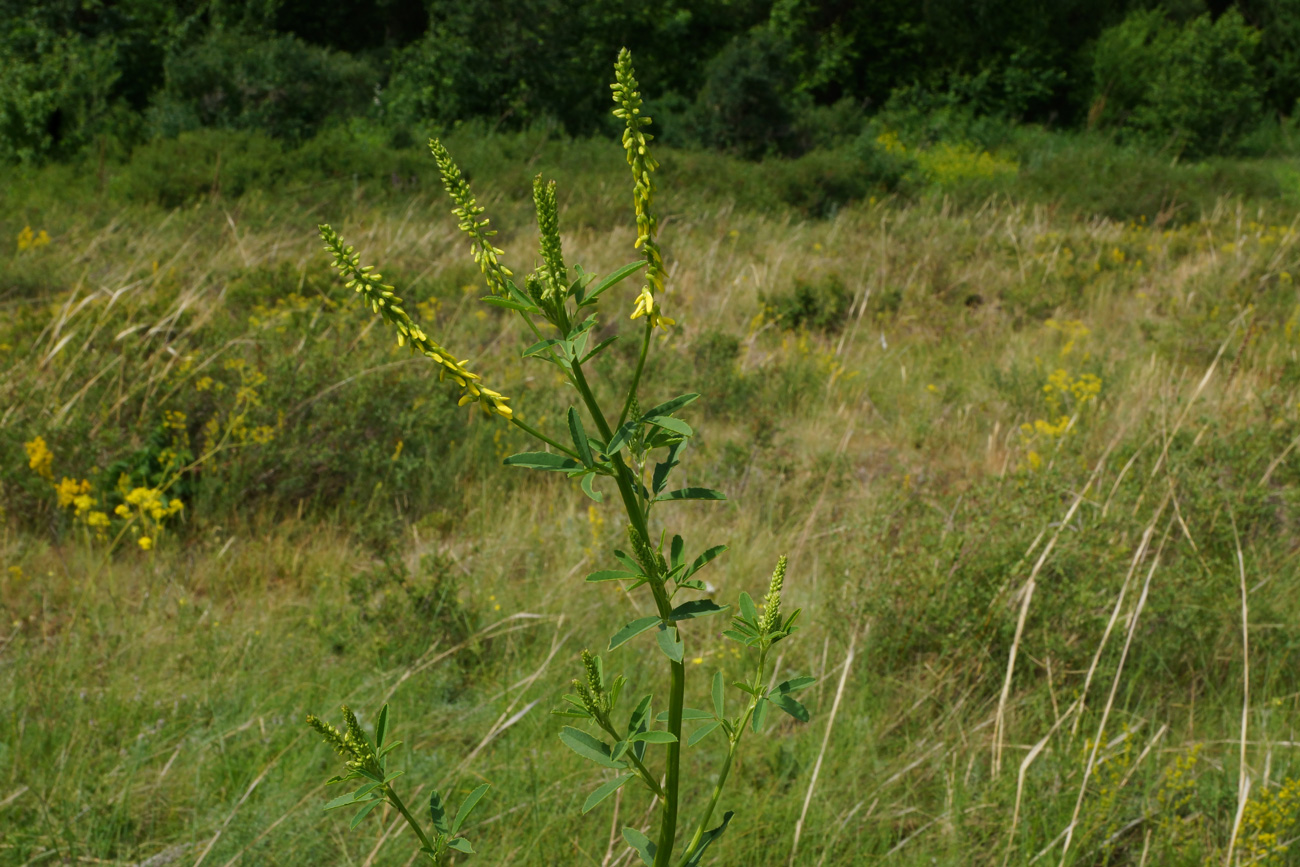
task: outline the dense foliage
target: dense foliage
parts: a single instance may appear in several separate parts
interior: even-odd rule
[[[859,129],[871,114],[956,107],[969,116],[1109,130],[1126,139],[1188,155],[1277,148],[1288,136],[1267,134],[1294,113],[1300,93],[1300,0],[1189,0],[1157,6],[1145,0],[964,0],[844,2],[783,0],[673,0],[652,4],[528,0],[507,4],[437,0],[179,0],[54,0],[36,5],[0,0],[0,161],[39,162],[93,150],[115,152],[203,127],[257,131],[298,142],[345,118],[381,121],[400,145],[475,118],[495,126],[555,125],[570,135],[589,135],[607,95],[597,59],[629,44],[658,88],[649,103],[669,144],[710,146],[748,156],[801,153],[821,144],[832,107],[840,124]]]

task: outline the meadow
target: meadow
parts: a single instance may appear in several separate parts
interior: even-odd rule
[[[787,603],[804,608],[803,630],[776,662],[782,676],[815,675],[809,724],[782,718],[779,735],[743,754],[724,807],[738,811],[715,864],[1289,864],[1300,829],[1300,596],[1295,592],[1300,535],[1300,175],[1283,162],[1238,160],[1179,165],[1083,140],[1033,138],[995,154],[957,147],[912,153],[901,186],[854,177],[841,150],[764,163],[666,149],[659,197],[672,318],[645,392],[665,400],[703,381],[690,482],[724,490],[727,502],[683,504],[672,519],[731,546],[708,576],[724,597],[760,592],[776,556],[788,554]],[[292,155],[253,137],[211,136],[141,148],[132,162],[12,170],[0,192],[0,606],[0,864],[413,864],[415,846],[394,815],[352,831],[322,808],[337,759],[303,724],[306,714],[391,704],[411,797],[436,785],[457,800],[484,781],[493,785],[470,827],[480,864],[632,864],[617,829],[649,820],[643,797],[610,798],[586,821],[577,812],[599,775],[558,743],[556,709],[582,650],[639,612],[618,587],[581,581],[625,536],[613,505],[574,497],[575,483],[500,466],[524,439],[500,420],[461,410],[425,360],[403,353],[330,269],[313,227],[327,220],[384,267],[428,332],[453,340],[533,424],[559,423],[572,399],[548,370],[518,357],[516,321],[477,300],[485,293],[426,155],[414,150],[357,158],[356,141],[323,139]],[[448,139],[516,262],[531,266],[531,176],[556,177],[566,249],[602,274],[633,259],[625,165],[617,143],[467,130]],[[734,652],[700,622],[692,664],[739,676]],[[187,465],[165,509],[130,494]],[[628,645],[607,663],[648,680],[657,661]],[[619,341],[601,362],[615,376],[634,367],[636,346]],[[713,781],[687,767],[684,783],[696,797]]]

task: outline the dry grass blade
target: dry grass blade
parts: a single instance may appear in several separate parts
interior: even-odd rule
[[[1225,867],[1230,867],[1242,819],[1249,795],[1250,781],[1247,770],[1247,744],[1250,697],[1249,626],[1249,610],[1243,554],[1235,518],[1230,508],[1229,514],[1233,531],[1236,557],[1238,566],[1241,601],[1242,654],[1243,666],[1243,693],[1240,729],[1238,788],[1238,805],[1228,848],[1224,861]]]
[[[789,860],[790,865],[794,862],[804,824],[827,749],[838,710],[854,657],[857,635],[857,630],[853,630],[850,635],[850,641],[827,723],[822,744],[812,772],[809,785],[799,818],[796,823]]]
[[[1088,481],[1075,497],[1068,511],[1057,527],[1035,564],[1021,591],[1021,601],[1014,638],[1009,653],[1002,689],[999,698],[994,724],[992,773],[996,778],[1000,773],[1005,732],[1005,715],[1018,652],[1021,643],[1028,614],[1036,586],[1037,577],[1053,550],[1060,536],[1082,504],[1088,492],[1104,469],[1108,456],[1119,440],[1118,436],[1112,441],[1103,454]]]
[[[1109,694],[1087,762],[1071,819],[1063,833],[1064,840],[1060,864],[1064,867],[1085,797],[1088,783],[1096,765],[1097,754],[1101,746],[1106,726],[1113,706],[1123,671],[1142,612],[1149,595],[1150,585],[1172,527],[1172,518],[1166,528],[1146,576],[1140,596],[1129,619],[1129,627]]]
[[[1168,495],[1145,529],[1130,565],[1108,622],[1088,670],[1077,704],[1077,713],[1071,729],[1071,736],[1076,735],[1083,713],[1088,692],[1102,655],[1117,622],[1132,578],[1146,553],[1157,523],[1168,503]]]

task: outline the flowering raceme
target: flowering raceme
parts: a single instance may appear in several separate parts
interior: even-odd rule
[[[395,295],[393,286],[381,284],[382,275],[373,272],[373,266],[360,267],[358,254],[328,225],[321,225],[319,229],[327,250],[334,258],[334,265],[347,280],[347,286],[356,290],[373,310],[394,326],[398,333],[398,346],[410,343],[413,350],[418,351],[439,365],[439,378],[449,376],[463,391],[459,406],[477,402],[488,412],[510,418],[514,413],[506,403],[509,399],[498,392],[477,383],[479,377],[464,366],[468,361],[457,361],[454,356],[427,336],[403,309],[401,298]],[[510,274],[498,265],[493,253],[490,266],[483,266],[491,287],[493,280]],[[477,233],[488,221],[473,222]],[[480,246],[475,246],[476,254],[484,252]],[[469,196],[467,200],[472,206],[474,200]],[[460,208],[470,214],[473,209]],[[463,188],[468,197],[468,185]]]

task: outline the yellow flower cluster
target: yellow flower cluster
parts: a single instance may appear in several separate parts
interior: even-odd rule
[[[46,231],[42,229],[37,233],[33,232],[30,226],[25,226],[23,230],[17,235],[17,247],[19,252],[35,249],[48,245],[52,240]]]
[[[78,514],[90,505],[88,504],[78,504],[77,501],[82,498],[89,499],[91,488],[89,481],[85,480],[78,482],[65,476],[62,481],[55,486],[57,505],[61,508],[78,505]]]
[[[1056,409],[1060,404],[1060,397],[1066,397],[1077,409],[1100,395],[1102,380],[1094,374],[1085,373],[1075,377],[1064,369],[1058,368],[1049,375],[1048,382],[1042,387],[1049,405]]]
[[[1155,798],[1158,810],[1157,831],[1163,847],[1172,852],[1182,847],[1195,834],[1195,826],[1185,820],[1196,793],[1197,781],[1195,773],[1204,746],[1198,743],[1193,745],[1187,752],[1179,754],[1170,766],[1165,769],[1161,783]]]
[[[1102,838],[1108,850],[1113,843],[1112,838],[1121,825],[1122,792],[1134,762],[1134,737],[1126,723],[1118,737],[1108,740],[1108,733],[1102,733],[1091,777],[1096,790],[1086,825],[1092,833]],[[1094,743],[1091,738],[1086,738],[1083,753],[1084,760],[1093,753]]]
[[[507,284],[512,272],[500,264],[498,257],[504,255],[504,251],[494,246],[489,239],[496,235],[496,231],[488,229],[489,218],[477,219],[486,210],[477,203],[470,188],[450,154],[438,139],[431,139],[429,144],[446,190],[456,204],[452,212],[458,219],[458,227],[471,238],[471,254],[484,275],[490,291],[495,295],[508,295]]]
[[[625,121],[626,127],[622,141],[634,181],[633,197],[637,228],[636,248],[643,248],[647,263],[646,282],[636,300],[631,319],[647,316],[652,327],[674,325],[675,321],[661,314],[662,306],[656,303],[655,293],[664,291],[664,275],[662,255],[655,239],[658,223],[651,209],[654,195],[653,172],[659,165],[648,153],[647,142],[654,137],[641,131],[651,123],[651,118],[641,116],[642,100],[632,66],[630,53],[625,47],[620,53],[615,66],[616,81],[612,86],[614,102],[619,106],[613,112],[614,116]]]
[[[308,312],[317,302],[307,298],[296,292],[291,292],[287,297],[277,298],[272,306],[259,303],[254,306],[248,321],[253,328],[271,328],[281,335],[287,331],[288,324],[296,314]],[[323,299],[326,305],[332,303],[327,299]]]
[[[1291,831],[1300,815],[1300,779],[1290,778],[1274,789],[1264,789],[1249,799],[1243,810],[1239,835],[1241,843],[1241,862],[1268,865],[1281,864],[1289,847],[1283,835]]]
[[[24,444],[29,463],[29,467],[40,476],[48,480],[52,480],[52,466],[53,456],[42,436],[36,436],[34,439]]]
[[[876,144],[885,152],[896,156],[909,158],[915,162],[916,170],[925,181],[942,187],[973,179],[988,179],[1017,174],[1019,166],[1014,160],[974,148],[966,144],[943,142],[927,148],[908,148],[901,140],[895,131],[885,130],[876,139]]]
[[[92,496],[92,484],[87,480],[77,480],[65,477],[59,482],[54,484],[57,506],[62,509],[71,508],[73,512],[73,519],[82,521],[86,526],[95,531],[96,538],[104,541],[110,521],[107,514],[94,508],[98,504],[98,500]]]
[[[430,339],[414,322],[401,306],[402,300],[394,294],[394,287],[380,283],[383,275],[373,272],[373,266],[360,267],[358,254],[328,225],[321,225],[320,230],[327,249],[335,258],[334,265],[348,281],[346,285],[360,293],[373,310],[394,326],[398,333],[398,346],[408,343],[439,366],[440,381],[449,375],[463,391],[459,406],[477,402],[489,413],[495,413],[509,419],[514,411],[505,403],[509,399],[498,392],[477,384],[479,377],[465,367],[467,360],[458,361],[445,349]]]
[[[176,514],[182,510],[184,504],[178,499],[165,501],[162,490],[156,488],[136,487],[127,494],[124,503],[117,506],[115,512],[119,517],[128,518],[132,515],[132,506],[156,522]]]

